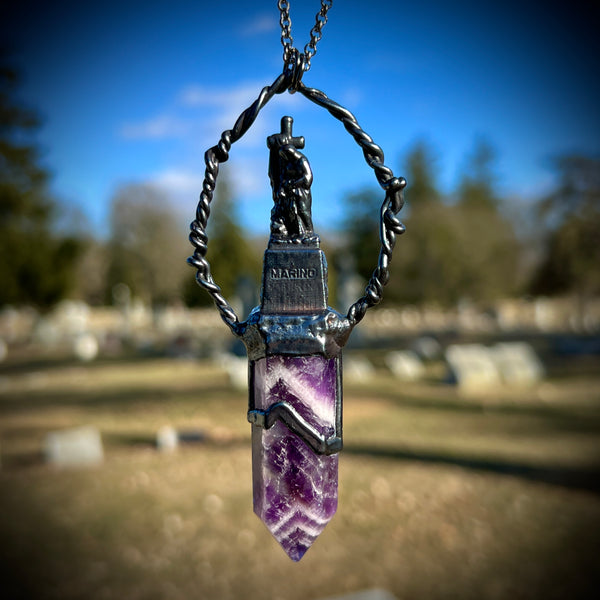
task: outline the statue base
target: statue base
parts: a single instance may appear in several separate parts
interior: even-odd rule
[[[276,314],[315,313],[323,311],[327,308],[327,266],[324,253],[318,248],[318,239],[308,244],[300,243],[270,244],[264,255],[263,277],[261,299],[261,314]]]

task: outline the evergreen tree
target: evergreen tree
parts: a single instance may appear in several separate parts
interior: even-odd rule
[[[418,140],[409,151],[406,158],[406,173],[407,181],[410,181],[410,203],[411,211],[419,211],[431,205],[440,203],[441,196],[436,179],[436,172],[438,165],[438,160],[436,152],[430,143],[424,140]]]
[[[457,222],[457,242],[460,250],[459,262],[461,269],[460,281],[461,297],[481,302],[487,302],[513,294],[516,289],[520,249],[513,225],[502,213],[503,203],[496,190],[497,180],[495,169],[495,160],[496,152],[489,142],[478,139],[469,157],[458,187],[455,215]]]
[[[559,157],[552,161],[556,174],[557,182],[554,190],[540,202],[539,216],[546,224],[547,232],[545,244],[545,255],[532,282],[531,291],[538,294],[574,293],[579,298],[582,309],[588,298],[600,294],[600,272],[598,268],[600,264],[600,158],[569,155]]]
[[[408,232],[398,239],[390,269],[390,279],[384,291],[386,303],[419,303],[431,298],[439,298],[439,286],[443,284],[444,262],[449,250],[445,246],[443,233],[436,232],[437,227],[445,227],[446,221],[441,217],[444,210],[434,176],[436,161],[434,151],[428,143],[420,141],[415,144],[406,157],[406,178],[408,182],[406,193],[407,205],[401,214],[407,225]],[[368,188],[348,196],[348,216],[343,225],[346,241],[344,250],[350,254],[355,269],[364,280],[368,281],[377,263],[380,245],[379,232],[379,216],[383,193],[375,188]]]
[[[238,293],[241,282],[246,278],[251,278],[257,282],[260,277],[260,257],[247,238],[244,230],[240,223],[238,212],[227,178],[221,175],[211,206],[211,211],[207,229],[208,241],[208,247],[207,258],[210,264],[213,277],[216,282],[221,288],[223,294],[229,301]],[[184,299],[189,306],[202,306],[212,304],[212,298],[206,293],[201,291],[190,269],[184,287]],[[194,250],[188,245],[189,255]]]
[[[352,258],[353,268],[367,281],[370,277],[378,256],[380,243],[378,233],[379,229],[379,207],[383,197],[375,188],[366,188],[360,191],[348,195],[346,203],[348,207],[347,215],[343,223],[345,252],[349,252]]]
[[[399,247],[394,258],[394,288],[397,292],[394,296],[398,301],[411,303],[438,302],[446,304],[455,301],[455,297],[453,281],[456,261],[456,251],[452,229],[453,225],[449,208],[442,203],[442,196],[439,190],[435,175],[438,162],[434,148],[428,143],[422,140],[416,142],[406,156],[406,178],[408,183],[405,195],[407,202],[407,232],[399,242]]]
[[[409,151],[405,159],[407,186],[405,195],[407,202],[405,219],[408,232],[398,240],[391,268],[391,277],[385,293],[388,302],[421,304],[426,303],[452,306],[464,298],[485,303],[513,292],[518,248],[513,229],[500,213],[501,202],[496,193],[493,159],[494,154],[490,145],[481,143],[476,146],[461,178],[456,201],[452,202],[440,192],[436,177],[438,159],[435,150],[427,142],[419,141]],[[377,194],[359,196],[351,199],[352,213],[347,230],[361,275],[367,278],[374,264],[378,246],[377,223],[380,198]]]
[[[57,236],[52,228],[58,207],[48,191],[49,172],[40,165],[40,152],[32,139],[40,124],[39,116],[35,112],[20,105],[15,97],[19,79],[17,73],[0,59],[0,257],[0,305],[11,304],[31,304],[43,308],[49,307],[68,293],[74,284],[75,264],[82,248],[81,241],[73,237]]]
[[[496,153],[492,145],[485,138],[479,138],[467,159],[466,166],[462,175],[458,190],[458,201],[459,205],[469,210],[484,210],[495,211],[499,202],[495,192],[496,178],[494,167]]]

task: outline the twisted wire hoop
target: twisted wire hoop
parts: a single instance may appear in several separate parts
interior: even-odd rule
[[[188,264],[197,269],[196,280],[199,285],[208,291],[220,313],[221,317],[235,335],[239,335],[240,329],[240,321],[234,310],[221,293],[221,288],[217,285],[212,276],[209,263],[206,257],[208,246],[208,240],[206,229],[220,164],[228,160],[231,145],[242,137],[254,122],[260,111],[275,94],[283,93],[288,89],[290,75],[288,71],[284,71],[271,85],[263,88],[254,103],[239,116],[233,128],[223,132],[218,143],[206,151],[204,157],[206,167],[202,190],[196,210],[196,216],[190,225],[189,239],[194,248],[193,255],[187,259]]]
[[[380,185],[385,191],[385,197],[381,206],[379,231],[381,246],[377,264],[365,289],[365,294],[348,309],[347,317],[351,328],[361,321],[368,309],[382,301],[383,287],[388,283],[390,276],[389,266],[397,235],[404,233],[405,227],[396,216],[404,204],[403,191],[407,183],[403,177],[395,177],[391,169],[385,165],[383,151],[359,125],[353,114],[319,90],[306,87],[298,78],[299,65],[302,61],[295,55],[282,74],[269,86],[263,88],[254,103],[241,113],[232,129],[223,132],[218,143],[205,152],[205,177],[196,212],[196,218],[191,222],[189,239],[194,248],[194,254],[187,259],[188,264],[197,269],[196,280],[212,297],[224,321],[235,335],[241,335],[241,324],[234,310],[221,293],[221,288],[214,282],[206,256],[208,245],[206,229],[220,164],[227,161],[232,144],[241,138],[254,122],[260,111],[274,95],[288,91],[297,91],[316,104],[324,108],[333,116],[340,121],[362,149],[365,160],[373,170]]]

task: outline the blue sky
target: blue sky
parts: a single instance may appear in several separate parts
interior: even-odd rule
[[[283,69],[276,0],[221,2],[107,0],[103,3],[65,2],[40,3],[23,0],[0,13],[2,41],[9,44],[25,78],[20,98],[43,113],[45,122],[38,138],[45,150],[45,162],[53,172],[52,190],[67,203],[81,208],[96,231],[105,234],[111,198],[120,184],[149,181],[165,187],[182,219],[192,219],[203,176],[203,153]],[[419,2],[335,0],[310,70],[303,80],[348,107],[386,154],[386,163],[401,175],[404,154],[419,139],[427,139],[437,150],[440,188],[451,191],[477,136],[485,136],[496,148],[500,192],[532,200],[553,182],[547,159],[562,152],[600,153],[599,13],[593,2],[459,2],[423,1]],[[235,189],[242,217],[253,231],[267,233],[271,202],[265,136],[278,130],[280,118],[286,113],[295,117],[294,133],[306,136],[306,153],[314,170],[313,209],[316,224],[342,217],[344,195],[376,181],[359,148],[336,120],[300,96],[287,94],[273,98],[248,135],[233,147],[230,161],[223,168]],[[319,0],[291,1],[293,41],[301,49],[307,41]]]

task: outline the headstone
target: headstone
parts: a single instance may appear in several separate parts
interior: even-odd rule
[[[60,333],[61,337],[80,335],[86,331],[88,327],[89,312],[90,312],[89,306],[84,301],[63,300],[55,308],[51,316]]]
[[[369,360],[364,356],[353,355],[353,356],[344,358],[344,378],[349,381],[360,382],[365,382],[375,376],[375,369]]]
[[[174,427],[166,425],[160,428],[157,433],[156,438],[156,445],[158,450],[162,452],[172,452],[178,448],[179,441],[177,432]]]
[[[103,447],[100,432],[93,426],[75,428],[52,432],[46,436],[44,451],[46,461],[58,467],[70,467],[93,466],[103,462]]]
[[[551,331],[561,320],[559,315],[556,310],[556,304],[547,298],[539,297],[534,300],[534,315],[535,325],[542,331]]]
[[[415,352],[408,350],[396,351],[390,352],[386,355],[385,360],[386,364],[395,377],[404,381],[416,381],[422,379],[425,373],[425,369],[423,364]]]
[[[88,332],[77,336],[73,343],[73,350],[75,355],[80,361],[87,362],[94,360],[98,356],[99,347],[97,339],[93,334]]]
[[[248,361],[246,357],[237,356],[231,353],[227,353],[222,355],[219,362],[227,373],[230,382],[233,387],[239,390],[246,390],[248,386]]]
[[[55,347],[59,342],[61,337],[61,333],[55,322],[48,316],[44,316],[39,318],[34,327],[33,334],[33,338],[35,342],[40,344],[45,347]]]
[[[501,385],[502,380],[491,350],[480,344],[466,344],[464,345],[451,345],[446,349],[445,356],[453,379],[462,390],[477,390]]]
[[[426,360],[433,360],[439,357],[442,351],[440,343],[436,338],[427,335],[418,337],[411,345],[412,349],[421,357]]]
[[[511,342],[509,343],[499,343],[490,349],[493,355],[494,360],[504,382],[509,385],[522,386],[532,385],[540,381],[544,375],[544,369],[542,364],[530,344],[523,342]]]

